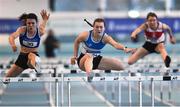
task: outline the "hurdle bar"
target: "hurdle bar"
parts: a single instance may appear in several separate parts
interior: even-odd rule
[[[116,76],[114,77],[95,77],[92,79],[92,83],[94,81],[125,81],[123,80],[128,81],[140,81],[138,80],[145,81],[151,81],[153,79],[155,81],[167,81],[176,80],[180,80],[180,76],[131,76],[133,77],[127,76]],[[28,78],[19,77],[13,78],[15,77],[12,77],[8,78],[0,78],[1,81],[6,82],[54,82],[58,81],[56,82],[61,82],[62,80],[63,79],[60,77],[44,77]],[[64,79],[63,80],[66,81],[78,82],[79,80],[79,82],[83,81],[87,81],[87,77],[64,77]]]
[[[126,69],[121,71],[113,70],[93,70],[93,73],[104,73],[102,72],[107,73],[125,73],[123,72],[128,73],[128,72],[131,73],[155,73],[153,72],[160,73],[172,73],[180,74],[179,72],[180,70],[180,68],[175,67],[171,68],[141,68],[135,67],[137,68],[130,69]],[[79,73],[83,74],[87,73],[79,69],[67,69],[62,67],[62,68],[60,67],[56,67],[58,68],[51,68],[45,69],[43,68],[39,74],[52,74],[57,73],[55,74],[60,74],[65,73],[63,74],[74,73]],[[21,73],[23,74],[27,74],[35,72],[34,69],[28,69],[23,72]],[[3,69],[5,70],[0,70],[2,71],[6,71],[1,73],[3,74],[4,72],[4,74],[7,73],[7,70]]]
[[[136,67],[132,69],[127,69],[124,71],[135,72],[141,72],[139,73],[148,72],[160,72],[165,73],[163,72],[175,73],[179,71],[180,71],[180,68],[179,67],[165,68],[160,68],[154,67],[154,68],[140,67]]]
[[[93,70],[93,73],[125,73],[123,72],[129,73],[127,72],[136,73],[152,73],[156,72],[163,73],[167,72],[168,73],[179,73],[180,69],[180,68],[174,67],[172,68],[167,68],[169,69],[165,68],[140,68],[126,69],[121,71],[113,70]],[[85,72],[80,69],[69,69],[61,68],[58,68],[54,69],[49,69],[45,70],[47,69],[42,69],[42,73],[41,71],[42,75],[44,73],[54,73],[54,70],[56,70],[56,73],[60,74],[63,73],[65,74],[70,73],[77,73],[86,74],[86,72]]]

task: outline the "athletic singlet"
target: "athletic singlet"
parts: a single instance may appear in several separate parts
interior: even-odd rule
[[[27,29],[25,33],[20,35],[19,39],[20,43],[20,45],[28,48],[35,48],[39,47],[40,41],[40,36],[38,28],[37,29],[35,35],[33,37],[29,37],[27,31]]]
[[[166,41],[165,40],[165,36],[163,28],[163,23],[159,22],[158,21],[158,26],[156,30],[154,30],[150,28],[148,23],[145,23],[147,27],[148,28],[144,31],[145,33],[145,37],[146,41],[153,43],[158,43]]]
[[[82,50],[80,51],[84,54],[87,53],[91,53],[95,56],[99,55],[101,53],[101,49],[106,45],[102,40],[105,35],[106,37],[106,33],[104,33],[100,40],[96,42],[96,41],[93,40],[93,35],[92,31],[93,30],[89,31],[89,34],[86,41],[83,42],[82,46]]]

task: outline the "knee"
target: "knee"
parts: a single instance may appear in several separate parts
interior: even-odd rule
[[[91,55],[93,54],[88,53],[87,54],[86,52],[85,57],[89,59],[94,57]]]
[[[28,55],[28,59],[30,59],[35,55],[33,53],[29,53]]]
[[[80,70],[85,71],[85,67],[81,65],[79,67]]]
[[[124,65],[121,64],[117,66],[115,70],[122,71],[120,70],[125,70],[125,69]]]
[[[128,60],[128,65],[131,65],[135,63],[131,60]]]
[[[125,67],[121,67],[120,70],[125,70]]]

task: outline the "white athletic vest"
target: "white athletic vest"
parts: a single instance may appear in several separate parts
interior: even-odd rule
[[[145,33],[145,37],[146,41],[153,43],[158,43],[166,41],[165,40],[165,36],[163,28],[163,23],[162,22],[158,22],[158,26],[156,30],[154,30],[150,28],[148,23],[146,23],[147,27],[148,28],[144,31]]]

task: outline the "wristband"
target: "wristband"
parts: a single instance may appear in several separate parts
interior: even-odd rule
[[[125,50],[127,47],[126,46],[122,49]]]

